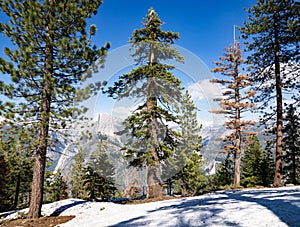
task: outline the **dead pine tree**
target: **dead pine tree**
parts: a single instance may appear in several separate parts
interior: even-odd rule
[[[246,139],[248,134],[252,134],[254,132],[247,132],[250,125],[254,125],[254,122],[250,120],[243,120],[243,113],[244,113],[254,106],[254,104],[249,102],[249,98],[256,94],[252,91],[247,90],[252,83],[248,80],[248,76],[242,74],[240,68],[244,61],[242,57],[242,52],[240,49],[240,45],[238,41],[234,41],[234,44],[227,48],[226,47],[224,56],[219,57],[220,61],[215,62],[216,68],[210,71],[219,74],[219,79],[215,78],[211,79],[211,82],[220,84],[225,87],[222,97],[215,100],[219,102],[221,110],[212,110],[213,113],[224,114],[226,118],[225,126],[231,132],[223,138],[225,143],[224,148],[226,152],[232,152],[234,156],[234,181],[233,183],[235,187],[240,187],[240,170],[242,147],[242,143]]]

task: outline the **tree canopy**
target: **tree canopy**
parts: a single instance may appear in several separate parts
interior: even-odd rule
[[[123,150],[126,152],[124,156],[130,160],[130,165],[141,167],[146,166],[148,170],[148,197],[162,197],[162,183],[160,169],[160,162],[168,157],[173,153],[176,142],[176,133],[168,124],[171,122],[177,123],[177,119],[174,112],[175,106],[181,99],[181,82],[170,71],[175,67],[161,62],[172,59],[182,61],[183,59],[172,45],[175,40],[179,38],[179,34],[169,31],[163,31],[161,28],[162,23],[154,9],[150,8],[144,22],[144,27],[134,31],[130,41],[132,45],[133,53],[132,55],[135,59],[139,66],[127,74],[122,75],[116,83],[111,87],[107,91],[110,96],[119,99],[127,97],[142,99],[141,103],[134,111],[124,122],[125,129],[120,134],[126,134],[129,138],[127,143]]]
[[[87,30],[87,19],[96,13],[102,1],[98,0],[80,1],[47,1],[15,0],[13,1],[1,1],[0,7],[10,20],[6,23],[0,22],[0,31],[11,40],[14,48],[4,48],[9,61],[0,58],[0,70],[6,75],[11,75],[8,84],[2,84],[1,92],[9,99],[3,111],[4,117],[10,120],[27,123],[35,132],[35,161],[30,205],[28,218],[36,218],[40,216],[41,212],[43,184],[47,151],[50,146],[50,131],[57,130],[66,126],[68,121],[86,111],[78,105],[79,101],[87,99],[96,92],[101,83],[93,83],[83,89],[82,84],[88,79],[98,63],[102,63],[109,45],[99,48],[91,43],[91,39],[97,28],[93,25]]]
[[[299,76],[299,42],[300,38],[299,17],[299,2],[292,0],[266,0],[268,1],[259,0],[257,4],[247,9],[249,16],[243,28],[241,28],[242,38],[246,39],[247,51],[250,53],[246,61],[250,65],[251,79],[254,83],[257,93],[254,100],[258,103],[263,112],[262,120],[269,126],[276,118],[275,132],[276,130],[276,158],[274,182],[274,186],[282,186],[282,159],[283,155],[282,142],[283,135],[282,131],[283,127],[283,100],[285,92],[297,89],[297,79]],[[275,108],[273,108],[273,103],[274,99],[276,103]],[[271,111],[266,111],[266,107],[270,107]],[[299,93],[295,92],[295,99],[296,98]]]

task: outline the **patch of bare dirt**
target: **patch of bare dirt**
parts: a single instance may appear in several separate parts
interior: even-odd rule
[[[166,200],[177,199],[181,197],[171,196],[164,196],[160,198],[147,199],[137,200],[132,200],[126,201],[125,205],[126,204],[141,204],[145,203],[154,202]]]
[[[10,220],[3,222],[0,226],[3,227],[53,227],[60,224],[67,222],[74,218],[76,216],[50,216],[48,217],[43,217],[36,219],[18,219]]]

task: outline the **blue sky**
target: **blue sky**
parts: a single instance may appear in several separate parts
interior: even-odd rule
[[[208,0],[187,0],[183,1],[175,0],[105,0],[99,9],[98,14],[92,21],[97,25],[98,29],[97,37],[93,40],[100,45],[104,44],[108,40],[111,44],[111,49],[114,49],[127,43],[134,29],[142,28],[142,19],[147,14],[147,10],[152,7],[156,10],[160,18],[164,22],[163,29],[179,32],[181,38],[176,43],[192,52],[202,59],[210,68],[213,67],[212,62],[218,60],[218,56],[222,55],[224,47],[229,46],[233,41],[233,25],[242,26],[245,19],[247,19],[247,13],[242,9],[252,6],[257,1],[251,0],[244,1],[238,0],[216,0],[212,1]]]
[[[175,72],[180,77],[193,95],[194,100],[201,111],[199,118],[206,122],[210,122],[221,121],[214,119],[217,117],[207,112],[212,109],[218,109],[218,104],[212,101],[212,96],[220,93],[215,85],[210,86],[207,81],[209,72],[214,66],[212,62],[217,61],[219,56],[223,54],[225,47],[230,45],[233,41],[233,26],[243,26],[243,22],[247,19],[247,13],[243,10],[250,7],[257,2],[253,0],[244,1],[236,0],[225,1],[217,0],[213,1],[193,0],[180,1],[176,0],[132,0],[128,1],[122,0],[105,0],[99,9],[98,14],[91,22],[97,25],[97,35],[94,40],[98,45],[102,45],[108,40],[111,44],[111,53],[117,55],[125,55],[118,52],[126,45],[133,31],[142,27],[142,20],[146,15],[150,7],[154,8],[158,14],[161,20],[165,23],[162,28],[168,30],[179,32],[180,38],[175,44],[183,48],[183,54],[185,58],[190,58],[186,65],[190,62],[195,63],[188,69],[182,69],[183,73]],[[102,95],[96,102],[94,111],[98,112],[104,109],[105,104],[111,108],[113,113],[118,110],[126,112],[122,103],[108,102]],[[118,74],[118,70],[108,73],[112,66],[120,64],[121,59],[111,62],[109,57],[105,69],[100,74],[98,78],[104,75],[106,80],[108,75]],[[200,68],[201,76],[191,71],[196,71],[192,67]],[[129,70],[132,61],[127,67],[119,68],[119,71]],[[126,102],[127,107],[132,109],[132,106]],[[181,70],[183,66],[177,64]],[[202,63],[202,68],[198,65]],[[130,61],[128,56],[127,61]]]
[[[142,20],[146,15],[150,7],[154,8],[158,14],[161,20],[165,23],[162,28],[168,30],[179,32],[180,38],[176,43],[182,52],[187,61],[184,65],[176,65],[180,67],[175,73],[182,79],[186,86],[193,95],[195,101],[201,111],[202,119],[207,122],[215,122],[214,115],[207,114],[207,110],[218,108],[217,103],[212,102],[212,97],[218,93],[217,87],[209,85],[208,81],[211,76],[209,70],[214,67],[213,62],[218,60],[218,57],[222,55],[225,47],[230,45],[233,41],[233,26],[243,26],[243,22],[247,19],[247,14],[243,8],[248,8],[255,4],[256,0],[249,0],[245,1],[237,0],[228,0],[230,1],[218,0],[213,1],[207,0],[188,0],[184,1],[174,0],[105,0],[98,10],[98,14],[88,22],[97,26],[97,33],[93,40],[94,44],[102,46],[107,42],[111,42],[111,49],[104,70],[100,71],[95,80],[109,80],[116,79],[120,74],[130,70],[134,65],[128,51],[128,41],[133,31],[142,27]],[[122,103],[117,103],[101,95],[88,102],[93,112],[116,112],[116,110],[123,109]],[[0,57],[4,57],[3,50],[10,43],[1,37]],[[129,109],[136,104],[136,100],[132,104],[125,103]],[[6,19],[0,13],[0,20]]]
[[[192,52],[202,59],[207,64],[209,68],[213,67],[212,62],[218,60],[218,58],[223,52],[224,47],[229,46],[233,41],[233,25],[242,26],[248,15],[243,9],[251,6],[257,2],[254,0],[248,0],[244,1],[238,0],[231,0],[227,1],[221,0],[187,0],[183,1],[175,0],[105,0],[98,10],[98,14],[92,18],[91,23],[96,24],[98,30],[96,36],[93,40],[98,46],[102,46],[107,41],[111,43],[111,51],[128,43],[129,39],[134,29],[142,28],[142,18],[146,16],[148,8],[152,7],[156,10],[164,24],[162,29],[179,32],[181,38],[175,43]],[[1,35],[0,50],[0,57],[4,56],[3,51],[4,47],[10,44]],[[5,17],[0,12],[0,20],[3,21]]]

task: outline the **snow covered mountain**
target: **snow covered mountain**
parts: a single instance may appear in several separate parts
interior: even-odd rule
[[[107,143],[107,151],[110,159],[116,170],[116,174],[117,184],[124,189],[125,185],[136,184],[145,185],[144,172],[128,168],[126,162],[122,157],[123,154],[120,150],[124,145],[126,141],[126,137],[115,134],[122,129],[122,120],[107,113],[99,113],[93,126],[90,130],[91,134],[96,138],[98,134],[104,137]],[[60,169],[63,175],[68,179],[69,174],[71,167],[72,161],[81,147],[88,163],[91,154],[97,147],[97,139],[87,140],[80,140],[81,132],[75,131],[69,131],[70,135],[70,139],[60,142],[59,147],[55,152],[48,153],[56,164],[55,169]],[[208,127],[203,127],[201,132],[204,146],[201,152],[205,160],[205,166],[206,172],[210,172],[215,165],[215,160],[221,147],[219,138],[224,134],[224,130],[221,129],[220,126],[215,126],[209,125]],[[62,141],[59,138],[58,141]]]
[[[107,113],[99,113],[98,116],[98,118],[95,130],[101,134],[104,135],[109,136],[107,137],[113,138],[122,143],[121,141],[121,137],[116,135],[115,133],[121,130],[122,130],[122,120],[111,115]]]

